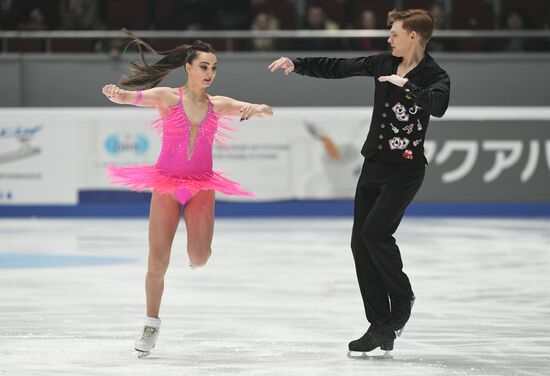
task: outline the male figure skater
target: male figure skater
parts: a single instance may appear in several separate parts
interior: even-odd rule
[[[391,28],[388,40],[392,51],[371,56],[350,59],[338,58],[302,58],[290,59],[282,56],[268,67],[273,72],[280,68],[287,74],[292,72],[313,77],[333,79],[357,76],[375,76],[375,98],[370,130],[361,152],[365,159],[356,190],[354,205],[354,220],[351,244],[357,276],[367,318],[371,325],[362,337],[349,343],[349,351],[368,352],[379,347],[383,350],[389,351],[393,349],[394,339],[400,335],[409,318],[415,297],[408,278],[404,272],[399,248],[393,236],[408,206],[419,189],[424,178],[426,161],[423,145],[430,116],[442,117],[448,107],[450,90],[450,80],[448,75],[426,51],[426,46],[432,35],[434,27],[434,18],[425,10],[413,9],[402,11],[391,11],[388,15],[388,24]]]

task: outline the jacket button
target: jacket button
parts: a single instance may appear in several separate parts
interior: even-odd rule
[[[384,129],[385,128],[385,124],[381,124],[380,127],[380,128]]]
[[[384,105],[386,108],[389,107],[389,103],[387,101]]]
[[[378,145],[378,149],[381,150],[382,149],[382,145]]]
[[[379,136],[379,139],[383,139],[384,137],[381,133]]]
[[[384,112],[382,115],[383,118],[386,118],[387,116],[386,112],[385,114]]]

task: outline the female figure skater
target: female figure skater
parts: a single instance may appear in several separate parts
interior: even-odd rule
[[[164,276],[169,263],[171,248],[183,205],[183,214],[187,230],[187,251],[191,267],[199,267],[205,265],[211,253],[211,245],[213,234],[215,190],[231,195],[252,195],[240,188],[238,184],[212,170],[212,143],[224,135],[219,128],[232,129],[219,122],[221,116],[240,116],[241,122],[254,116],[263,117],[272,115],[272,107],[262,104],[252,104],[221,96],[209,96],[206,91],[216,77],[217,61],[214,51],[210,45],[199,40],[190,45],[182,45],[170,51],[161,53],[164,57],[151,66],[146,63],[141,46],[155,52],[149,45],[127,32],[139,48],[142,64],[131,63],[132,73],[118,82],[121,87],[143,89],[134,91],[126,90],[112,84],[103,87],[103,94],[114,103],[157,108],[161,117],[153,123],[156,129],[162,132],[162,149],[156,165],[117,167],[109,165],[109,173],[113,182],[137,190],[152,189],[149,224],[149,255],[145,286],[146,292],[147,315],[142,331],[136,340],[135,347],[140,357],[149,354],[154,347],[159,334],[160,321],[159,312],[164,285]],[[167,74],[183,65],[188,75],[187,83],[180,88],[156,87]]]

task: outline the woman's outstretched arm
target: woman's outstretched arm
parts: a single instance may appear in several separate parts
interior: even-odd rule
[[[223,115],[234,116],[240,116],[241,121],[249,119],[254,116],[259,117],[267,117],[272,115],[273,111],[271,107],[265,104],[254,104],[241,101],[229,97],[219,96],[215,96],[211,98],[215,111]]]
[[[173,89],[166,87],[159,87],[141,91],[140,90],[132,91],[123,89],[113,84],[108,84],[103,87],[102,92],[111,102],[118,104],[124,104],[145,107],[159,107],[174,104],[169,102],[175,98],[177,101],[177,95],[174,97]]]

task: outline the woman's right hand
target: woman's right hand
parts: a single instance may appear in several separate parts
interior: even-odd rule
[[[119,104],[125,104],[128,96],[128,91],[124,90],[113,84],[108,84],[103,87],[102,91],[105,96],[112,102]]]
[[[291,59],[290,59],[286,57],[282,57],[272,62],[268,67],[268,68],[271,72],[275,72],[279,68],[283,69],[285,75],[287,75],[293,71],[295,67],[294,64]]]

